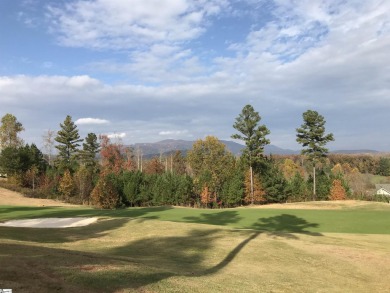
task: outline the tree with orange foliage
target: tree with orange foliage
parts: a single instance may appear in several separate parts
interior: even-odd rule
[[[160,174],[164,173],[164,169],[165,169],[164,165],[160,162],[158,158],[155,157],[146,163],[144,170],[146,174]]]
[[[91,194],[92,204],[100,208],[107,209],[114,209],[117,205],[119,198],[118,191],[113,183],[115,174],[111,174],[105,175],[102,174],[100,177],[98,182]]]
[[[330,192],[329,199],[332,200],[345,200],[346,198],[346,192],[342,184],[341,180],[337,179],[335,179],[334,181],[333,179],[332,186]]]
[[[208,205],[211,201],[211,195],[212,195],[210,191],[209,190],[208,186],[204,186],[204,187],[201,193],[200,198],[202,203],[207,207]]]
[[[263,188],[259,177],[254,175],[253,179],[253,183],[251,179],[251,173],[249,169],[246,173],[245,178],[245,183],[244,202],[248,204],[248,203],[253,204],[260,204],[265,202],[266,201],[265,196],[265,192]],[[252,188],[251,181],[253,184],[253,194],[252,192]]]
[[[112,143],[106,135],[102,135],[98,138],[100,138],[101,149],[100,154],[101,156],[102,166],[106,173],[113,173],[118,174],[124,170],[128,170],[132,164],[127,165],[127,163],[125,159],[126,155],[126,151],[124,147],[121,143],[117,142],[118,143]]]

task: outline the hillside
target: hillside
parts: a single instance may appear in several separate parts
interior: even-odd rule
[[[161,154],[168,154],[176,151],[180,151],[185,154],[189,150],[191,149],[193,144],[196,141],[179,140],[171,139],[167,139],[158,142],[150,143],[138,143],[131,145],[135,150],[140,149],[146,158],[160,155]],[[300,150],[294,150],[281,148],[277,146],[270,144],[265,147],[264,153],[268,155],[270,154],[279,155],[289,155],[300,154]],[[239,155],[241,151],[245,146],[237,142],[224,140],[219,140],[226,145],[227,149],[235,155]],[[329,153],[338,154],[368,154],[366,153],[374,154],[379,152],[373,150],[336,150]]]
[[[135,150],[140,149],[145,157],[149,157],[162,154],[165,154],[177,151],[181,151],[185,153],[192,148],[192,146],[195,141],[177,140],[172,139],[168,139],[153,143],[138,143],[131,145]],[[287,149],[280,148],[274,145],[269,145],[265,147],[265,154],[297,154],[300,152]],[[244,145],[231,141],[223,140],[219,140],[226,145],[227,149],[235,155],[239,155],[244,147]]]

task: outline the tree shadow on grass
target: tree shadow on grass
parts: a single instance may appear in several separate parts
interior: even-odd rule
[[[222,211],[220,212],[207,213],[203,213],[199,216],[195,217],[196,216],[190,217],[185,217],[182,219],[186,222],[188,222],[202,224],[217,225],[224,226],[229,224],[233,224],[238,222],[243,218],[239,216],[237,211]]]
[[[298,217],[294,215],[282,214],[282,215],[266,218],[259,218],[257,222],[253,224],[250,228],[255,230],[264,231],[271,235],[294,239],[299,239],[295,234],[305,234],[313,236],[323,236],[320,233],[311,231],[314,228],[320,226],[316,223],[312,223],[308,222],[304,219]]]
[[[33,265],[44,271],[53,270],[57,277],[61,280],[59,292],[68,292],[69,286],[78,287],[96,292],[114,292],[120,290],[144,290],[144,286],[149,286],[174,276],[185,277],[196,277],[213,275],[230,265],[249,243],[263,233],[283,237],[297,239],[299,233],[317,236],[322,235],[309,230],[319,225],[291,215],[284,214],[276,217],[261,218],[247,230],[238,231],[226,229],[190,229],[187,234],[175,236],[165,236],[163,231],[160,235],[152,235],[113,247],[106,248],[97,253],[88,253],[67,250],[16,244],[0,244],[1,253],[0,257],[1,263],[14,262],[21,262],[21,265]],[[200,217],[191,217],[188,221],[198,223],[229,223],[239,219],[234,211],[211,214],[204,214]],[[230,250],[217,244],[218,240],[232,232],[232,242],[235,238],[234,233],[238,233],[246,237]],[[0,267],[0,280],[5,280],[4,287],[9,284],[10,275],[4,275]],[[17,276],[22,284],[28,284],[29,278],[24,281],[23,276]],[[226,255],[221,258],[221,251],[227,251]],[[23,270],[18,273],[16,267],[12,273],[21,274]],[[220,221],[215,217],[222,214]]]
[[[137,290],[149,284],[155,283],[174,275],[165,270],[147,266],[116,257],[93,253],[88,253],[61,249],[18,244],[0,243],[0,264],[0,288],[11,288],[17,292],[104,292],[114,292],[122,288]]]

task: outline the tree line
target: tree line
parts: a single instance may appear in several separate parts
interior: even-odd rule
[[[241,140],[246,144],[241,156],[237,157],[228,151],[223,143],[213,136],[197,140],[185,156],[179,151],[162,158],[156,157],[141,163],[134,149],[125,146],[119,141],[112,141],[108,136],[89,133],[84,139],[80,138],[77,126],[68,114],[57,132],[49,130],[44,136],[44,153],[34,144],[24,144],[18,134],[25,129],[15,116],[7,114],[2,118],[0,128],[0,173],[8,173],[7,187],[21,187],[34,196],[50,198],[59,198],[68,202],[86,204],[102,208],[113,208],[133,206],[177,205],[209,208],[232,207],[242,205],[314,200],[336,200],[365,195],[365,187],[361,186],[363,175],[353,161],[346,161],[344,156],[328,156],[328,151],[325,147],[326,143],[333,140],[333,135],[325,133],[325,119],[318,112],[310,110],[303,113],[303,123],[297,130],[297,141],[302,144],[302,156],[264,156],[264,147],[271,142],[266,137],[271,133],[266,126],[260,124],[261,118],[251,105],[245,105],[232,127],[237,131],[231,138]],[[381,158],[378,164],[380,172],[386,172],[388,158]],[[51,155],[53,148],[57,149],[56,156]]]

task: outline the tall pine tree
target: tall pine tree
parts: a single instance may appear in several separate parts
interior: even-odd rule
[[[98,163],[97,159],[96,158],[97,153],[99,153],[100,149],[100,145],[97,138],[96,134],[92,133],[88,133],[87,138],[86,136],[85,141],[83,144],[83,148],[79,153],[80,160],[83,165],[89,170],[93,172],[97,171]]]
[[[253,204],[255,199],[254,196],[254,184],[253,167],[254,163],[260,159],[264,151],[264,147],[271,142],[265,138],[270,132],[265,125],[259,125],[261,118],[258,112],[257,113],[251,105],[246,105],[242,110],[242,111],[236,119],[236,121],[233,126],[237,130],[242,134],[235,134],[231,136],[234,139],[244,140],[246,147],[243,152],[243,155],[249,164],[251,193],[252,203]]]
[[[80,146],[79,142],[81,141],[77,127],[72,120],[71,116],[68,115],[65,120],[63,124],[60,124],[61,130],[58,131],[56,136],[55,141],[59,143],[59,144],[55,146],[59,151],[58,156],[56,161],[56,165],[61,169],[65,170],[66,169],[70,170],[74,170],[77,162],[76,155],[78,151],[78,147]]]
[[[307,155],[313,164],[313,199],[316,200],[316,163],[326,157],[328,150],[325,146],[329,141],[334,141],[333,134],[325,134],[325,121],[324,117],[320,115],[317,111],[309,110],[303,113],[303,118],[304,122],[301,127],[296,129],[297,133],[297,137],[296,141],[305,148],[301,150],[302,155]]]

